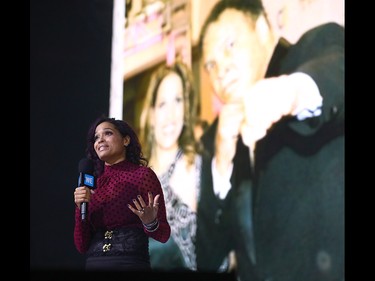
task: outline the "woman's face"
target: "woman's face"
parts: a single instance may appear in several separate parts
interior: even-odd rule
[[[124,138],[111,122],[103,122],[96,127],[95,133],[95,137],[94,148],[99,158],[104,161],[108,164],[114,164],[119,162],[125,159],[125,150],[124,146],[129,143],[129,137]]]
[[[157,92],[157,96],[155,106],[153,109],[153,114],[151,118],[151,122],[153,125],[156,144],[162,149],[166,149],[178,147],[178,139],[182,131],[183,127],[184,108],[183,89],[181,78],[176,73],[172,72],[166,76],[160,84]]]

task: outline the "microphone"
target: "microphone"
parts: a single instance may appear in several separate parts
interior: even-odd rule
[[[91,189],[95,189],[95,179],[93,175],[94,167],[92,160],[91,160],[87,158],[84,158],[80,160],[79,165],[79,171],[78,186],[86,186],[90,188]],[[87,206],[87,202],[83,202],[80,209],[81,213],[81,219],[82,221],[86,220]]]

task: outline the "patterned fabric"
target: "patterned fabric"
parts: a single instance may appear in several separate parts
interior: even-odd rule
[[[170,227],[166,219],[166,214],[164,202],[164,197],[159,180],[153,170],[147,167],[139,166],[127,161],[123,161],[114,165],[105,167],[104,173],[97,179],[97,187],[88,205],[88,214],[86,222],[81,220],[80,211],[78,207],[76,208],[75,219],[74,241],[77,249],[80,253],[85,253],[91,245],[92,238],[96,231],[101,229],[110,230],[125,227],[132,227],[141,229],[150,237],[160,242],[164,243],[170,238]],[[147,205],[149,190],[155,196],[160,193],[159,204],[159,210],[158,214],[159,226],[158,230],[154,232],[147,232],[144,228],[140,219],[126,206],[129,204],[133,205],[132,201],[138,195],[142,195]]]
[[[120,229],[108,230],[100,230],[96,232],[92,240],[90,247],[87,252],[85,256],[112,256],[125,255],[139,258],[147,262],[148,260],[148,238],[142,229],[138,228],[130,227],[125,227]]]
[[[161,175],[160,179],[165,199],[167,214],[167,218],[171,228],[171,240],[167,247],[166,245],[156,246],[154,248],[152,242],[150,245],[150,254],[153,255],[153,250],[158,258],[151,259],[153,268],[162,269],[170,269],[183,267],[192,270],[196,270],[196,265],[195,242],[197,222],[197,215],[195,211],[191,210],[189,206],[183,202],[181,198],[173,191],[170,185],[170,179],[174,171],[177,162],[182,156],[182,150],[179,150],[173,162],[166,173]],[[202,161],[201,156],[197,155],[194,164],[196,179],[196,194],[199,194],[201,165]],[[163,257],[169,255],[169,262]],[[165,255],[159,254],[163,251]],[[170,258],[174,256],[174,260]]]

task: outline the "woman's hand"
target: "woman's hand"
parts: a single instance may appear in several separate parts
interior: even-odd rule
[[[141,195],[137,195],[137,199],[133,199],[133,202],[135,206],[135,209],[132,205],[128,204],[129,209],[141,219],[142,223],[147,224],[148,224],[154,221],[157,217],[159,206],[158,199],[159,201],[160,194],[157,194],[154,199],[153,196],[151,192],[148,192],[148,204],[147,206]]]
[[[95,193],[94,190],[91,189],[85,186],[80,186],[82,187],[77,187],[74,192],[74,201],[76,205],[76,206],[80,208],[82,203],[85,202],[90,202],[91,198],[91,194]]]

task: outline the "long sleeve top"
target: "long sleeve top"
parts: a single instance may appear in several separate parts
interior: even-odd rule
[[[80,253],[84,253],[89,249],[91,238],[97,229],[105,229],[109,230],[126,226],[129,227],[144,228],[144,232],[150,237],[160,242],[164,243],[169,239],[171,230],[168,222],[166,218],[166,213],[164,197],[161,187],[160,181],[152,169],[147,167],[137,165],[127,161],[122,162],[109,166],[105,166],[103,174],[98,177],[95,192],[92,196],[87,209],[87,217],[85,221],[81,221],[80,209],[76,206],[75,215],[74,242],[77,249]],[[153,196],[160,194],[158,215],[159,227],[155,232],[148,232],[144,227],[139,217],[128,208],[128,204],[134,205],[132,200],[137,198],[137,195],[141,195],[147,205],[148,203],[148,192],[152,192]]]

